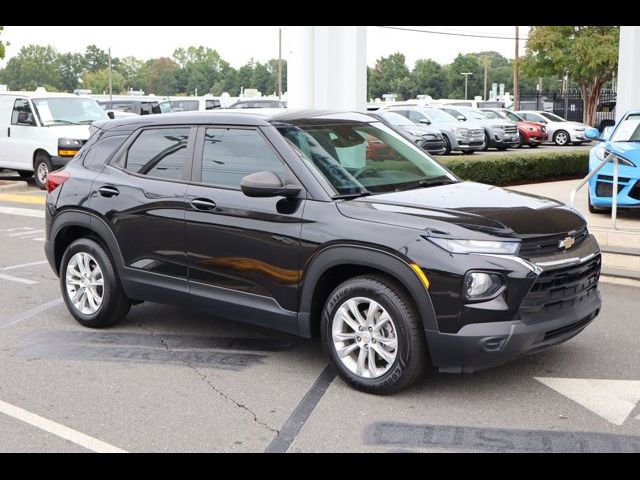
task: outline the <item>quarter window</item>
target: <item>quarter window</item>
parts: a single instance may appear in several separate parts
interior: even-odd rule
[[[190,130],[189,128],[168,128],[164,129],[154,129],[143,131],[136,139],[128,150],[126,165],[126,170],[134,173],[156,177],[182,180],[184,176],[185,163],[187,159],[187,148]]]
[[[284,180],[285,170],[283,164],[261,135],[256,130],[225,128],[207,128],[205,135],[202,162],[202,183],[234,188],[239,188],[242,179],[247,175],[260,171],[271,171],[279,176]]]

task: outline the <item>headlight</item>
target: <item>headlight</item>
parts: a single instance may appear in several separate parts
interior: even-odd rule
[[[503,281],[501,276],[495,273],[481,272],[468,272],[465,277],[464,282],[464,294],[466,299],[471,300],[475,300],[488,299],[493,297],[500,292],[503,286]]]
[[[597,148],[594,153],[597,158],[602,161],[609,153],[605,148]],[[626,159],[616,155],[619,164],[631,167],[637,167],[634,163]],[[608,163],[613,163],[613,156],[612,156]]]
[[[433,243],[451,253],[465,254],[474,253],[482,253],[497,254],[514,255],[518,252],[520,241],[490,241],[468,240],[458,240],[433,237],[427,238]]]
[[[527,127],[527,130],[530,131],[534,131],[537,129],[533,127]]]
[[[455,128],[455,131],[457,135],[463,136],[467,136],[468,134],[468,129],[466,128]]]

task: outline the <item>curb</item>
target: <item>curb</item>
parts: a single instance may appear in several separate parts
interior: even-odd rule
[[[5,183],[4,182],[0,183],[0,192],[27,190],[30,185],[25,181],[13,181]]]

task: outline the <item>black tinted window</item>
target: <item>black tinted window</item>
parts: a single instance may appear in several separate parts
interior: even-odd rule
[[[210,128],[206,130],[203,154],[202,175],[202,182],[210,184],[235,188],[239,188],[242,178],[249,174],[265,170],[274,172],[284,180],[284,166],[265,140],[256,130],[242,129]]]
[[[214,109],[216,108],[220,108],[221,105],[219,100],[206,100],[205,106],[206,110]]]
[[[190,128],[167,128],[165,129],[153,129],[144,131],[140,134],[129,148],[126,163],[126,170],[139,174],[172,179],[183,179]]]
[[[101,171],[111,156],[124,142],[127,138],[126,134],[125,135],[111,136],[100,140],[96,143],[93,146],[84,156],[83,165],[92,170]]]

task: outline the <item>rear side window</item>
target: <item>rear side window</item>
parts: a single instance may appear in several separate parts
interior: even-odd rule
[[[96,171],[101,171],[113,154],[124,142],[128,137],[125,135],[118,135],[104,138],[95,143],[89,151],[84,155],[83,164],[86,168]]]
[[[144,102],[142,103],[141,104],[141,115],[152,114],[157,114],[161,113],[161,111],[160,106],[158,102]]]
[[[247,175],[260,171],[272,171],[284,180],[285,170],[283,164],[261,135],[255,130],[246,129],[206,128],[202,165],[202,182],[209,184],[239,189],[242,178]]]
[[[189,138],[190,128],[164,128],[145,130],[139,135],[129,148],[126,161],[125,169],[133,173],[161,178],[181,180],[184,178],[185,164],[187,160],[187,149]]]

